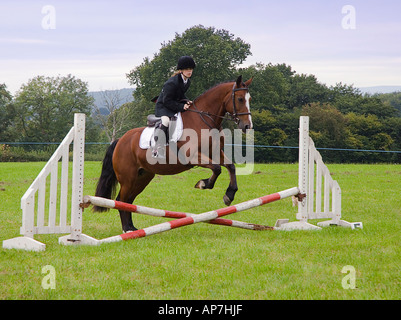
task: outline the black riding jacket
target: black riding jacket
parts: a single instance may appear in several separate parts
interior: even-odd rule
[[[188,100],[184,93],[189,89],[190,83],[190,78],[185,85],[181,74],[177,74],[166,81],[160,94],[157,100],[155,110],[155,114],[157,117],[166,116],[171,117],[178,112],[183,112],[185,103],[183,101]]]

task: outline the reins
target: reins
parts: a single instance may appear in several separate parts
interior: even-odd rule
[[[197,108],[195,104],[195,102],[193,102],[192,105],[195,109],[187,109],[187,111],[192,111],[190,112],[198,113],[203,122],[211,129],[216,128],[217,126],[215,120],[212,118],[215,117],[220,118],[224,120],[224,119],[236,122],[238,124],[239,119],[238,118],[234,118],[233,115],[229,114],[229,117],[225,116],[222,116],[205,111],[202,111]],[[204,116],[208,117],[214,124],[214,127],[209,124],[204,117]]]

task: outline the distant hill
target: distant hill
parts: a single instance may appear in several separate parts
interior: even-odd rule
[[[385,93],[400,92],[401,90],[401,86],[374,86],[372,87],[359,87],[359,88],[362,92],[363,93],[375,94],[378,93]]]
[[[88,92],[88,95],[92,96],[95,100],[94,103],[100,110],[102,114],[108,114],[108,112],[105,108],[102,96],[102,92],[105,92],[113,94],[115,93],[118,94],[122,101],[121,105],[125,103],[130,102],[133,100],[132,94],[134,90],[135,89],[127,88],[123,88],[125,89],[110,90],[98,91]]]

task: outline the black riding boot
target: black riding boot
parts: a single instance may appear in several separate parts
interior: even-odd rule
[[[155,145],[153,149],[153,154],[151,155],[155,158],[158,158],[165,159],[165,147],[167,144],[168,127],[167,127],[162,124],[157,129],[156,127],[154,137],[155,141]]]

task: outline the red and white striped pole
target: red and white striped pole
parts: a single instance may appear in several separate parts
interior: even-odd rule
[[[178,218],[193,217],[199,215],[197,214],[171,211],[130,204],[115,200],[106,199],[101,197],[91,196],[85,196],[83,200],[84,207],[90,204],[102,207],[143,214],[153,216],[159,217],[174,218]],[[218,218],[208,221],[204,221],[207,223],[226,226],[236,227],[251,230],[271,230],[272,227],[256,224],[248,223],[240,221],[225,219]]]
[[[266,204],[282,199],[297,195],[299,194],[299,189],[295,187],[283,191],[268,195],[225,208],[207,212],[194,216],[181,218],[179,219],[163,223],[135,231],[99,240],[99,243],[107,243],[139,238],[159,233],[180,227],[201,222],[205,222],[227,215]]]

